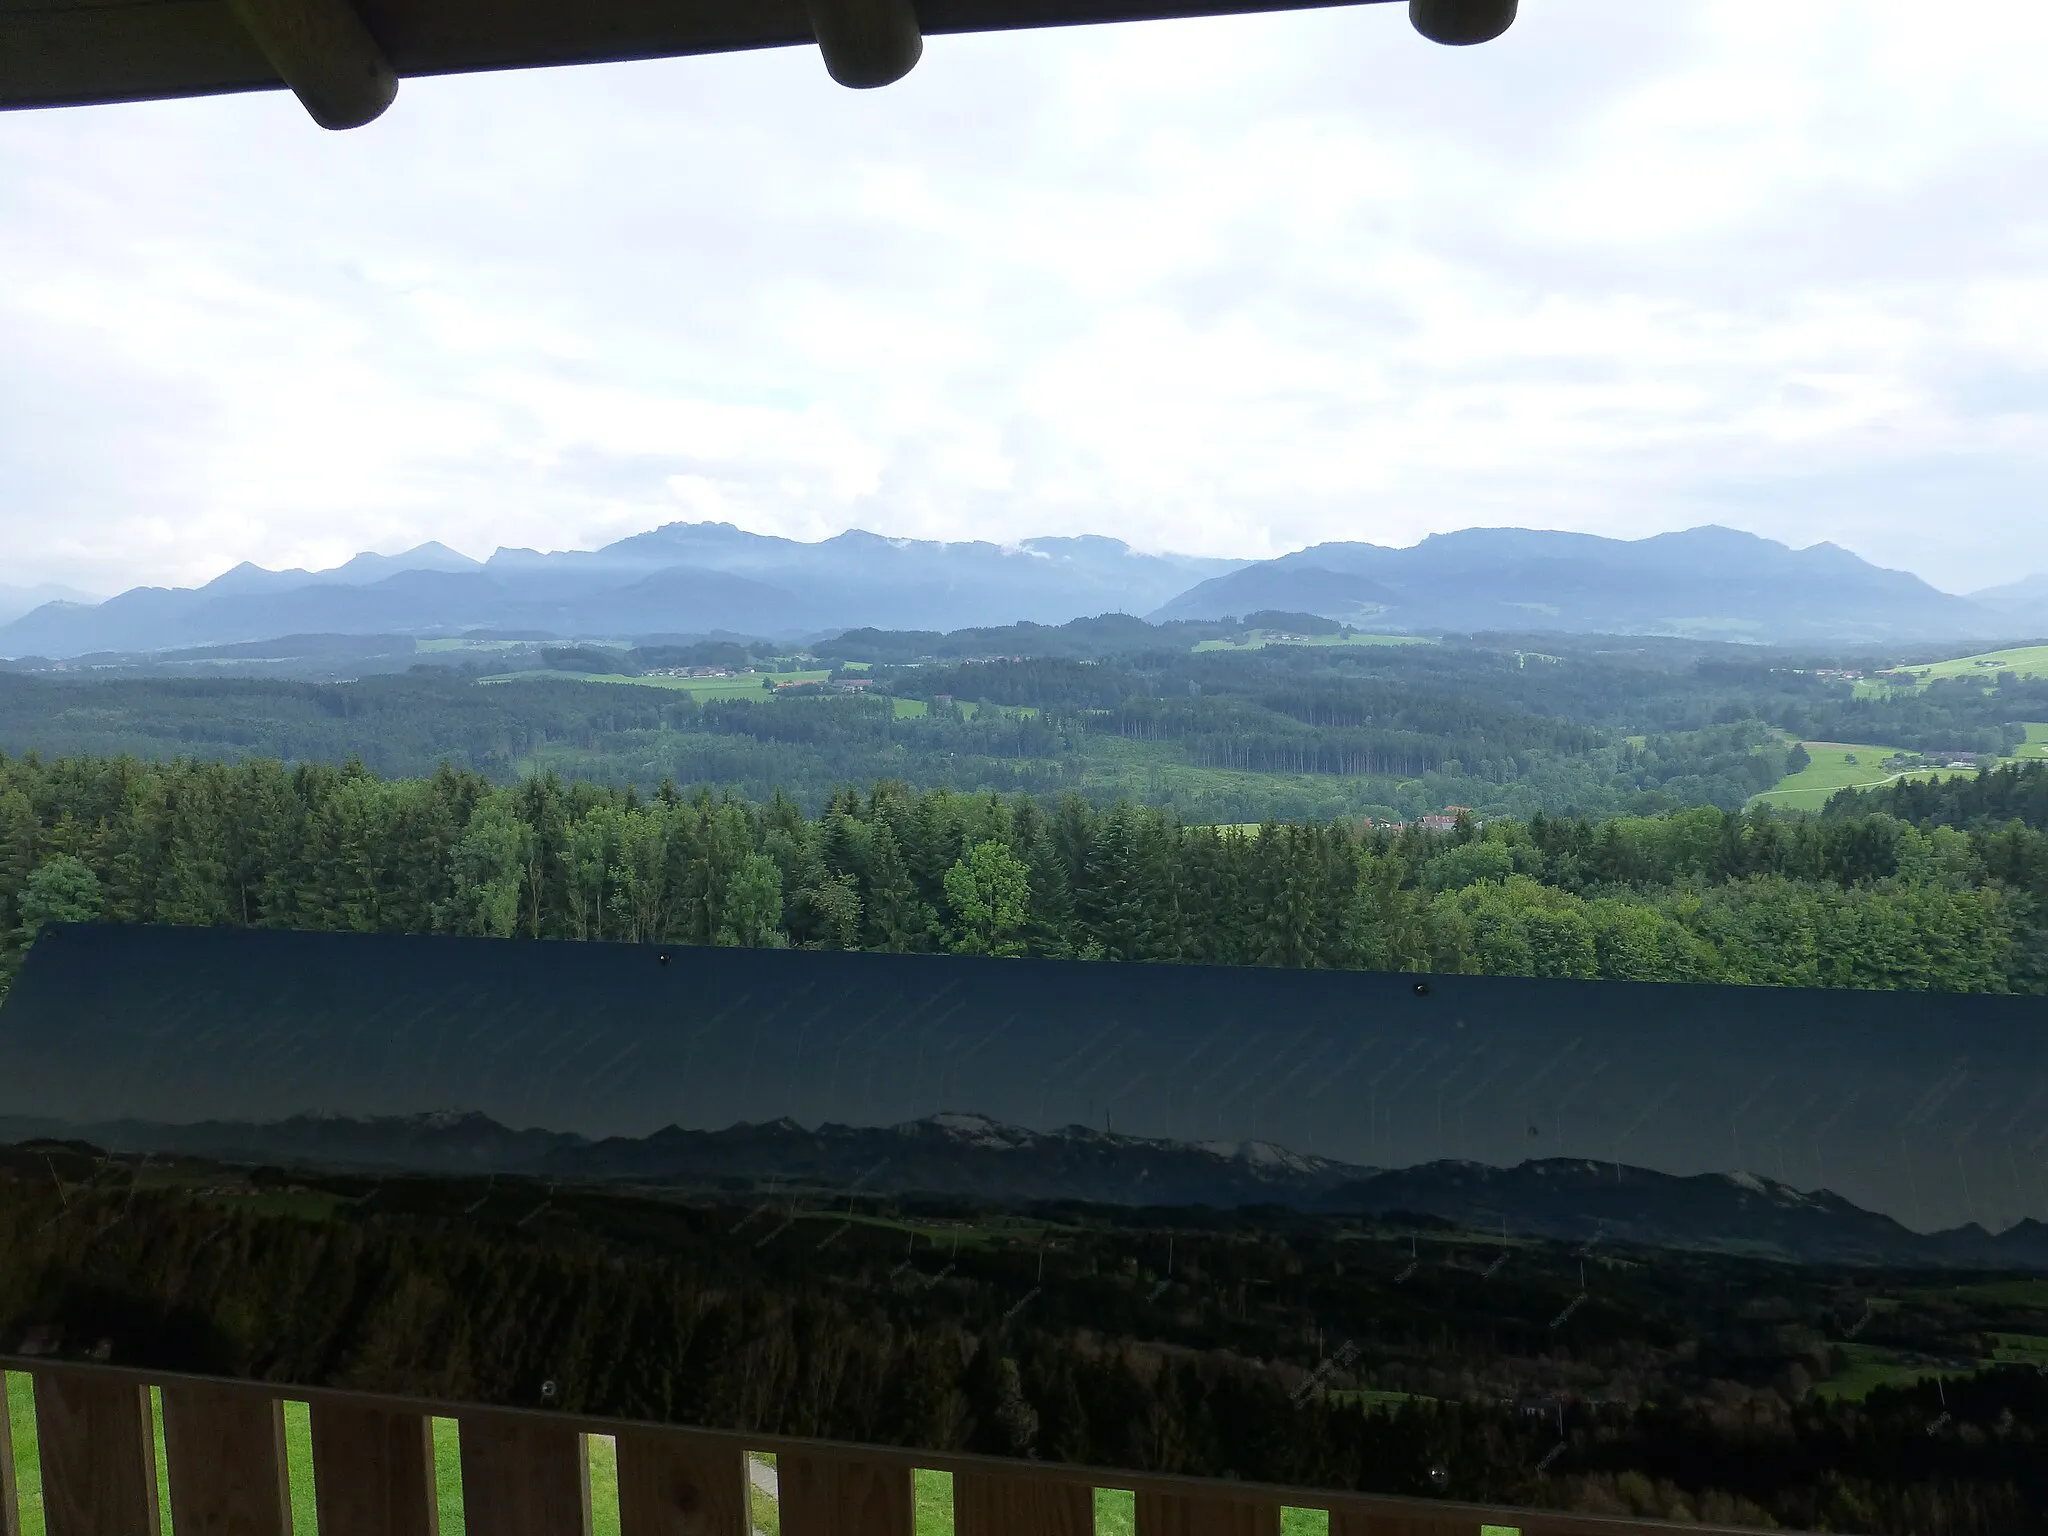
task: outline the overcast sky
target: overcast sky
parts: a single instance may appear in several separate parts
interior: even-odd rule
[[[831,85],[814,49],[408,83],[385,118],[356,133],[323,133],[283,94],[0,116],[0,583],[200,582],[239,560],[314,566],[436,538],[479,557],[501,544],[580,548],[674,519],[714,519],[810,539],[848,527],[942,539],[1102,531],[1146,547],[1258,556],[1332,538],[1406,544],[1433,530],[1514,523],[1634,536],[1714,520],[1802,545],[1828,539],[1960,591],[2048,568],[2048,7],[2035,0],[1525,0],[1518,26],[1492,46],[1449,51],[1415,37],[1400,6],[934,40],[906,82],[864,94]]]

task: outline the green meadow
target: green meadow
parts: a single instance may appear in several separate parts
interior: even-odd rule
[[[1988,683],[1994,681],[2000,672],[2010,671],[2022,679],[2048,677],[2048,645],[2034,645],[1976,654],[1927,664],[1911,665],[1896,670],[1917,676],[1923,684],[1937,679],[1961,677],[1977,677]]]
[[[1868,788],[1905,779],[1925,779],[1945,776],[1945,770],[1918,770],[1901,773],[1884,768],[1883,763],[1899,749],[1880,745],[1819,742],[1807,742],[1803,744],[1811,760],[1807,768],[1783,778],[1776,786],[1755,796],[1752,802],[1787,809],[1818,811],[1842,788]]]
[[[769,684],[822,683],[831,676],[829,670],[744,674],[728,677],[668,677],[634,676],[537,669],[478,679],[482,684],[542,680],[573,681],[645,686],[685,692],[700,700],[719,698],[764,698],[771,695]]]
[[[1213,639],[1197,642],[1192,649],[1196,652],[1261,650],[1271,645],[1322,646],[1399,646],[1440,644],[1434,637],[1402,634],[1362,633],[1355,632],[1331,635],[1295,636],[1279,631],[1252,630],[1241,640]]]

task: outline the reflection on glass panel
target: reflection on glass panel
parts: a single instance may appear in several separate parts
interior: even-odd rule
[[[9,1233],[0,1346],[23,1358],[91,1361],[505,1407],[1310,1488],[1756,1526],[1854,1524],[1853,1510],[1909,1510],[1937,1484],[1956,1509],[2033,1509],[2041,1470],[2014,1470],[2048,1399],[2048,1066],[2034,1000],[799,952],[72,926],[39,943],[0,1016],[0,1196]],[[463,1529],[457,1426],[437,1419],[432,1443],[443,1532]],[[956,1478],[923,1470],[906,1487],[919,1531],[952,1528]],[[601,1435],[588,1448],[593,1520],[619,1528],[619,1452]],[[295,1528],[315,1528],[303,1407],[284,1421]],[[773,1459],[747,1461],[753,1526],[773,1535],[783,1494]],[[1097,1530],[1124,1529],[1137,1505],[1098,1489]],[[1323,1511],[1290,1508],[1283,1530],[1328,1529]]]

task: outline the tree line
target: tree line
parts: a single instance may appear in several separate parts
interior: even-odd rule
[[[9,972],[45,921],[80,920],[442,933],[535,938],[978,953],[1097,959],[1986,992],[2041,991],[2048,979],[2041,915],[2048,892],[2048,838],[2036,824],[1919,826],[1885,808],[1806,818],[1701,807],[1651,817],[1497,819],[1440,833],[1342,820],[1246,827],[1191,825],[1158,808],[878,785],[835,791],[816,815],[783,794],[760,801],[664,785],[652,794],[541,775],[508,786],[449,766],[425,777],[381,778],[360,765],[29,757],[0,758],[0,921]],[[2008,799],[2038,805],[2048,764],[2003,770]]]

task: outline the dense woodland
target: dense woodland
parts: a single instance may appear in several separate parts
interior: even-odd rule
[[[1166,1472],[1874,1536],[1977,1536],[2038,1528],[2048,1509],[2041,1430],[2048,1394],[2038,1352],[1948,1381],[1915,1380],[1910,1362],[1978,1362],[2040,1329],[2039,1281],[1806,1268],[1708,1255],[1605,1250],[1590,1266],[1575,1247],[1261,1213],[899,1205],[783,1193],[765,1222],[753,1199],[655,1198],[518,1180],[357,1178],[111,1163],[72,1144],[0,1150],[0,1345],[107,1354],[114,1363],[524,1406],[553,1405],[577,1412]],[[1878,1357],[1905,1366],[1839,1400],[1825,1386]],[[1883,1303],[1856,1348],[1829,1342]]]
[[[1155,808],[878,786],[835,793],[816,816],[782,795],[764,803],[665,787],[650,795],[542,774],[510,787],[449,767],[423,778],[383,779],[358,766],[28,758],[0,759],[0,922],[12,964],[43,921],[75,919],[880,950],[1965,991],[2043,991],[2048,979],[2041,914],[2048,899],[2047,766],[2005,768],[1976,783],[1898,793],[1876,809],[1850,795],[1820,818],[1697,807],[1656,817],[1496,819],[1439,833],[1345,821],[1243,828],[1188,825]]]
[[[731,642],[618,651],[563,646],[544,655],[563,675],[489,676],[482,661],[322,683],[273,678],[0,674],[0,751],[63,756],[258,758],[339,765],[353,757],[382,777],[426,777],[445,761],[508,786],[551,769],[565,778],[652,793],[664,782],[726,790],[760,802],[783,792],[815,815],[840,786],[894,779],[924,789],[1080,796],[1103,808],[1124,800],[1170,809],[1186,822],[1310,821],[1356,815],[1408,820],[1455,803],[1489,816],[1644,814],[1702,804],[1733,810],[1801,764],[1798,739],[1871,743],[1954,756],[2008,752],[2028,720],[2048,720],[2048,683],[1964,681],[1865,697],[1810,658],[1672,641],[1535,639],[1192,650],[1186,626],[1153,627],[1131,618],[950,636],[849,636],[822,646],[823,664],[855,666],[877,696],[770,690],[700,701],[678,688],[577,679],[575,671],[621,675],[686,665],[792,667]],[[1005,660],[997,644],[1036,648]],[[971,642],[985,659],[957,657]]]

